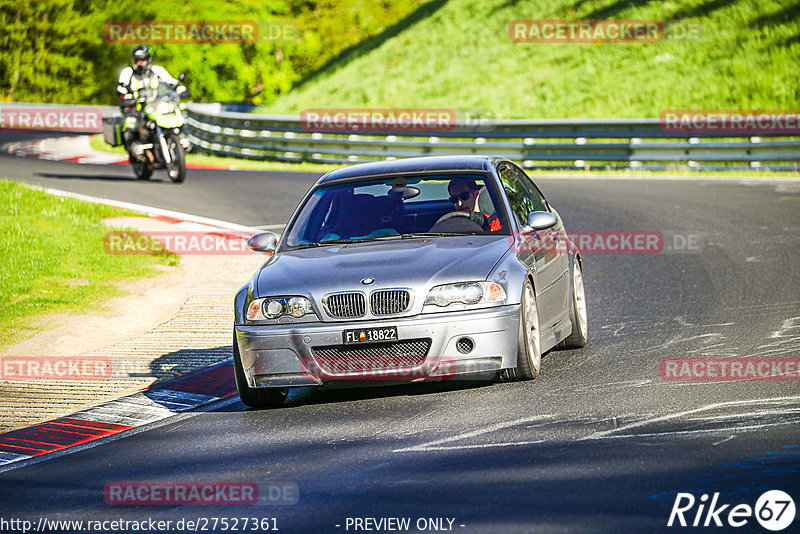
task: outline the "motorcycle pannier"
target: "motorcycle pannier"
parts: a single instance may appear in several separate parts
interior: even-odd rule
[[[103,119],[102,131],[105,142],[114,147],[123,145],[122,134],[122,121],[121,117],[107,117]]]

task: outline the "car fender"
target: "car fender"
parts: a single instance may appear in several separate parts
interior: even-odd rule
[[[525,281],[528,274],[527,267],[518,260],[512,248],[507,251],[495,265],[486,280],[498,283],[505,288],[508,304],[520,304]]]
[[[250,281],[237,291],[234,299],[235,325],[245,325],[245,315],[247,307],[251,301],[255,298],[255,282],[257,277],[255,275]]]

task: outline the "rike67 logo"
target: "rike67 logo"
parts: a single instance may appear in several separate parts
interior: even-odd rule
[[[749,524],[752,528],[753,517],[764,529],[771,531],[781,531],[789,527],[796,517],[796,509],[795,504],[791,496],[780,490],[770,490],[759,496],[754,507],[743,503],[733,505],[729,503],[721,504],[718,491],[711,496],[704,493],[698,499],[692,493],[677,493],[667,524],[668,527],[678,526],[683,527],[742,527]]]

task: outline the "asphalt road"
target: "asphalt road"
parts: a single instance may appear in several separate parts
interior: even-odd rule
[[[410,517],[411,532],[435,530],[419,518],[440,518],[456,532],[657,532],[693,530],[766,532],[752,516],[744,527],[670,528],[666,525],[678,492],[692,492],[699,501],[684,517],[692,523],[703,495],[719,493],[718,504],[754,506],[764,490],[788,491],[800,509],[800,389],[795,381],[685,382],[662,380],[659,364],[666,358],[723,357],[800,357],[800,181],[537,179],[538,184],[571,230],[653,230],[698,236],[703,249],[669,254],[585,254],[584,269],[589,306],[590,342],[585,349],[547,353],[539,379],[522,383],[455,383],[322,392],[305,389],[292,392],[288,408],[250,411],[235,400],[210,411],[184,414],[100,445],[0,473],[0,518],[90,520],[273,517],[282,532],[355,532],[353,518]],[[182,211],[254,226],[282,224],[316,175],[256,172],[190,171],[185,184],[135,182],[126,167],[97,167],[0,157],[1,176],[55,188]],[[299,488],[298,504],[279,506],[108,506],[102,498],[105,483],[128,480],[215,481],[292,482]],[[800,531],[800,518],[784,531]],[[731,506],[718,517],[726,523]]]

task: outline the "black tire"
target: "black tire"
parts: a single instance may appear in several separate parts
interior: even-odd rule
[[[541,348],[538,315],[538,309],[536,305],[535,293],[530,279],[526,279],[521,300],[519,338],[518,343],[517,366],[514,373],[516,380],[528,380],[536,378],[539,374],[541,365]]]
[[[569,317],[572,325],[572,330],[569,336],[560,342],[558,347],[562,349],[570,349],[581,348],[586,345],[588,333],[586,319],[586,303],[585,292],[583,283],[582,268],[579,260],[575,257],[572,271],[571,280],[572,291]]]
[[[174,183],[182,183],[186,177],[186,171],[185,152],[178,136],[168,135],[165,140],[167,147],[170,152],[172,163],[166,165],[166,169],[169,177]]]
[[[233,358],[236,386],[241,402],[247,406],[256,408],[279,407],[283,405],[288,395],[288,388],[253,388],[249,387],[244,373],[238,348],[238,344],[234,334],[233,345]]]
[[[152,175],[153,170],[151,166],[146,162],[137,158],[129,153],[129,158],[131,166],[136,177],[141,180],[148,180]]]

